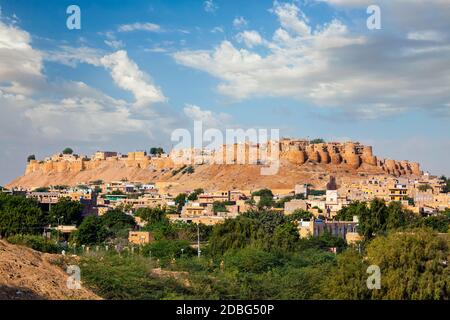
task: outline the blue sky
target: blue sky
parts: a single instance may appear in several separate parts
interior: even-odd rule
[[[27,154],[35,154],[39,159],[70,145],[79,153],[89,154],[100,148],[125,152],[160,145],[170,149],[170,132],[179,127],[191,128],[193,121],[201,119],[208,127],[279,128],[282,136],[322,138],[329,140],[354,140],[373,145],[375,153],[381,157],[419,161],[424,169],[436,174],[450,175],[450,30],[450,0],[378,1],[381,9],[381,30],[369,30],[366,25],[368,0],[240,1],[226,0],[168,1],[70,1],[0,0],[0,106],[2,110],[0,147],[5,151],[1,159],[0,183],[5,184],[23,171]],[[66,28],[67,6],[77,4],[81,10],[81,31]]]

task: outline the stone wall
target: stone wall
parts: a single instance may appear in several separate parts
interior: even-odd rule
[[[306,140],[282,139],[278,145],[274,144],[261,145],[257,144],[238,144],[223,146],[217,151],[209,151],[189,149],[183,151],[173,150],[168,157],[151,157],[142,152],[131,152],[126,156],[117,155],[103,158],[95,154],[91,159],[84,157],[55,155],[43,161],[30,160],[26,168],[26,174],[37,171],[41,171],[45,173],[56,172],[77,172],[96,169],[106,163],[116,163],[121,164],[128,168],[138,168],[145,169],[151,167],[158,169],[172,168],[177,164],[197,164],[220,163],[231,163],[226,160],[232,159],[232,163],[239,164],[247,164],[266,163],[270,156],[277,155],[272,151],[278,151],[279,158],[299,166],[309,163],[316,163],[346,167],[357,170],[362,166],[369,167],[377,167],[387,173],[395,176],[408,175],[421,176],[422,172],[418,163],[406,161],[398,161],[390,159],[379,159],[373,155],[372,147],[363,145],[357,142],[348,142],[344,143],[334,142],[312,144]],[[189,163],[180,162],[181,157],[188,155]]]

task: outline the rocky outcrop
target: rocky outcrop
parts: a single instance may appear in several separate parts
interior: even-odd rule
[[[374,155],[372,147],[355,142],[339,143],[341,142],[313,143],[307,140],[283,139],[279,143],[257,144],[241,144],[223,145],[218,151],[197,149],[174,150],[168,155],[153,157],[149,156],[144,152],[131,152],[126,155],[121,155],[114,152],[98,152],[90,158],[84,156],[56,154],[41,161],[32,160],[26,165],[25,176],[35,173],[35,176],[47,177],[51,178],[52,174],[72,176],[77,176],[81,179],[94,178],[95,174],[108,170],[115,171],[109,176],[121,179],[124,175],[120,174],[121,170],[133,177],[148,176],[150,169],[169,172],[174,168],[189,165],[220,165],[227,164],[260,166],[276,159],[290,163],[301,172],[303,166],[314,165],[321,165],[328,171],[350,170],[375,171],[397,176],[413,175],[418,176],[423,174],[418,163],[406,161],[398,161],[390,159],[380,159]]]

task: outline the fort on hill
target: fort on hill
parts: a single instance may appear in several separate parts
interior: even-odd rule
[[[373,154],[372,147],[355,142],[327,142],[283,138],[277,143],[270,142],[265,145],[242,143],[222,146],[216,150],[196,149],[173,150],[168,154],[149,155],[143,151],[133,152],[123,155],[116,152],[99,151],[89,157],[83,155],[59,153],[42,160],[30,160],[26,166],[25,175],[10,183],[8,187],[32,187],[61,184],[72,185],[99,179],[105,181],[116,181],[122,179],[145,182],[152,181],[184,182],[197,184],[212,182],[204,179],[215,179],[216,184],[223,185],[228,184],[238,187],[249,183],[256,187],[259,181],[282,187],[285,181],[290,184],[292,179],[306,180],[320,180],[320,176],[332,173],[338,177],[356,175],[365,173],[397,176],[421,176],[422,172],[418,163],[379,158]],[[267,164],[274,150],[280,162],[280,170],[276,175],[268,179],[259,175],[258,168]],[[185,176],[178,173],[187,167],[191,167],[189,181],[183,181]]]

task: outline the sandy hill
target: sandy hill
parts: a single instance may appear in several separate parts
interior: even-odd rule
[[[67,299],[74,300],[99,299],[99,297],[90,291],[84,288],[77,290],[71,290],[67,288],[66,283],[68,276],[62,269],[51,263],[52,259],[56,259],[58,255],[47,254],[41,253],[25,247],[13,245],[0,240],[0,300],[16,300],[43,299],[62,300]]]
[[[39,170],[25,174],[11,182],[7,187],[19,187],[33,188],[54,185],[75,185],[97,180],[103,180],[104,182],[119,181],[123,179],[130,181],[146,183],[153,182],[168,182],[169,190],[173,192],[191,190],[202,187],[206,190],[226,190],[230,189],[253,190],[261,188],[283,189],[292,188],[297,184],[306,183],[311,183],[317,188],[323,188],[329,180],[329,175],[335,175],[339,183],[345,181],[363,179],[367,174],[386,175],[379,167],[362,164],[357,170],[342,164],[338,166],[332,164],[306,163],[300,166],[287,161],[282,160],[278,174],[265,176],[260,174],[261,166],[257,165],[194,165],[194,173],[187,173],[182,170],[177,173],[177,167],[167,168],[156,168],[150,165],[144,168],[134,167],[127,167],[123,162],[105,162],[96,168],[79,171],[68,171],[58,172],[54,170],[49,172]]]
[[[130,152],[126,155],[120,155],[115,152],[97,152],[90,157],[73,154],[55,154],[42,160],[30,159],[23,174],[5,187],[21,187],[29,189],[54,185],[69,185],[86,184],[95,180],[110,182],[123,180],[146,183],[153,182],[167,182],[172,185],[173,191],[203,188],[207,191],[237,189],[252,190],[260,188],[283,189],[293,188],[295,184],[310,183],[316,188],[321,188],[327,183],[329,174],[336,176],[338,184],[347,179],[356,181],[366,175],[421,176],[420,164],[406,160],[400,161],[379,158],[374,155],[371,147],[355,142],[345,142],[313,143],[307,140],[284,139],[277,146],[267,145],[234,144],[226,145],[218,151],[209,151],[193,149],[173,150],[169,155],[159,156],[150,156],[143,152]],[[268,155],[267,149],[277,150],[280,167],[276,174],[265,176],[260,173],[264,163],[274,163]],[[186,166],[178,165],[185,162]],[[218,163],[231,163],[226,165]]]

